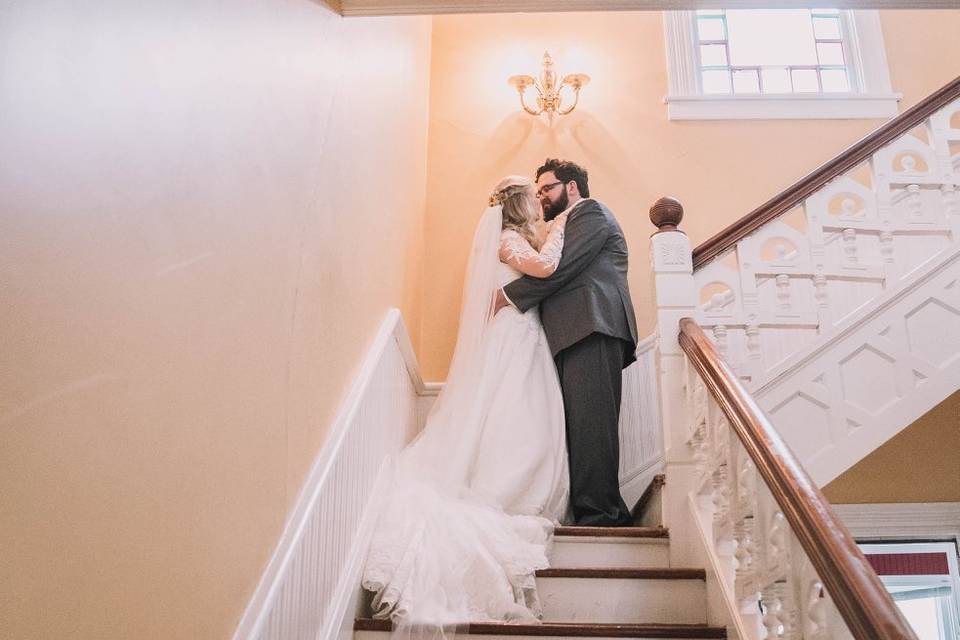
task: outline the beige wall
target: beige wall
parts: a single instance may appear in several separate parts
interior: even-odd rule
[[[338,403],[388,307],[399,306],[418,329],[425,174],[430,18],[342,20],[319,3],[303,0],[186,0],[156,2],[47,0],[0,5],[0,466],[0,638],[45,638],[229,638],[265,566],[308,467],[321,445]]]
[[[960,391],[958,391],[823,488],[830,502],[844,503],[960,502]]]
[[[444,379],[456,332],[457,308],[466,253],[473,226],[494,183],[506,173],[532,173],[547,155],[574,159],[589,168],[592,194],[609,204],[623,225],[631,250],[630,283],[642,334],[653,331],[654,317],[648,267],[649,205],[663,194],[679,197],[688,211],[682,227],[696,244],[758,205],[877,126],[879,121],[785,121],[669,122],[662,99],[668,90],[661,13],[624,13],[445,16],[434,19],[430,111],[425,300],[421,354],[427,379]],[[881,15],[894,89],[905,94],[900,107],[906,108],[955,76],[960,11],[890,11]],[[593,77],[576,112],[549,125],[544,117],[535,118],[519,112],[515,91],[505,83],[509,74],[538,73],[543,50],[550,49],[561,72],[585,72]]]

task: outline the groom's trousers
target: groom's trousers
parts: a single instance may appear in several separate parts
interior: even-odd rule
[[[619,440],[618,427],[622,385],[622,370],[630,345],[626,341],[599,333],[594,333],[556,354],[555,360],[563,393],[570,472],[571,507],[576,524],[584,526],[621,526],[631,524],[631,515],[619,491]]]

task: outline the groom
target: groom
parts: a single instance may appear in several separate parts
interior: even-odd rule
[[[553,275],[542,279],[524,276],[504,286],[498,294],[497,310],[510,303],[522,313],[539,304],[541,320],[556,364],[563,393],[571,484],[571,507],[577,526],[622,526],[631,524],[631,515],[619,491],[619,448],[618,425],[621,396],[622,369],[634,361],[637,338],[634,312],[627,285],[628,250],[622,230],[610,210],[590,197],[586,171],[572,162],[550,158],[537,171],[537,193],[547,221],[568,210],[562,259]]]

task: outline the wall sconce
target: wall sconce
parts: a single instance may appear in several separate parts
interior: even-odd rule
[[[587,74],[569,74],[563,77],[559,87],[557,86],[556,73],[553,69],[553,61],[549,52],[545,52],[543,58],[543,70],[539,80],[529,75],[515,75],[508,78],[507,82],[516,88],[519,94],[522,108],[528,113],[535,116],[545,112],[551,117],[555,113],[562,115],[568,114],[576,108],[579,98],[580,89],[591,81]],[[536,110],[531,108],[525,103],[524,94],[528,86],[536,87],[538,93]],[[571,87],[574,92],[574,103],[566,108],[561,108],[562,100],[561,93],[564,87]]]

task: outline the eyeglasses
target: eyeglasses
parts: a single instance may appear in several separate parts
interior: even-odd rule
[[[553,183],[542,186],[541,188],[537,190],[536,195],[538,198],[543,197],[544,194],[552,189],[557,186],[563,184],[562,180]]]

